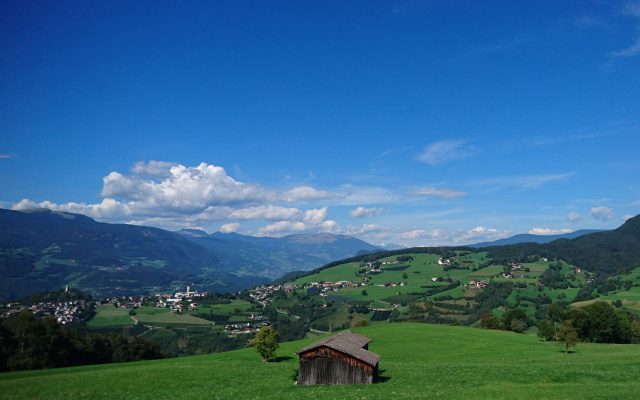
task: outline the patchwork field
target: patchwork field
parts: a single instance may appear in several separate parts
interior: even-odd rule
[[[293,384],[298,365],[295,351],[318,338],[282,344],[278,352],[279,362],[262,363],[253,348],[212,355],[185,357],[155,361],[0,374],[0,391],[3,399],[109,399],[116,398],[139,399],[198,398],[221,399],[415,399],[419,398],[454,399],[480,398],[529,399],[635,399],[640,388],[640,381],[636,378],[640,373],[640,345],[579,344],[575,352],[566,356],[558,344],[541,341],[535,336],[462,327],[404,323],[400,324],[375,324],[354,330],[373,339],[369,349],[381,355],[381,382],[373,385],[299,387]]]
[[[129,316],[130,310],[121,306],[117,308],[110,304],[103,304],[96,307],[96,315],[86,323],[88,327],[94,329],[119,328],[133,325],[137,322],[143,325],[162,327],[171,326],[202,326],[211,325],[212,322],[187,314],[176,314],[167,309],[151,307],[140,307],[135,310],[135,315]]]
[[[635,286],[625,291],[621,291],[604,296],[600,297],[596,299],[578,302],[574,303],[573,306],[579,307],[587,305],[597,301],[608,301],[610,302],[618,300],[622,301],[622,306],[637,313],[640,313],[640,286]]]
[[[141,323],[139,324],[154,326],[187,326],[210,325],[212,324],[212,322],[186,314],[183,315],[170,312],[165,313],[145,314],[139,314],[133,317]]]

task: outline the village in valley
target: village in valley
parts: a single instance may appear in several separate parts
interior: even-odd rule
[[[565,290],[574,282],[576,289],[568,292],[576,294],[578,285],[593,279],[581,269],[561,262],[540,257],[529,263],[510,262],[503,265],[493,264],[483,252],[456,251],[445,255],[429,254],[412,254],[339,265],[286,282],[262,285],[224,297],[197,290],[191,285],[186,285],[186,289],[173,292],[158,292],[150,296],[116,296],[94,301],[82,299],[59,302],[40,302],[33,304],[6,304],[2,316],[7,317],[27,308],[42,316],[53,315],[60,324],[68,324],[95,313],[94,322],[106,318],[99,326],[108,326],[108,320],[117,314],[120,326],[129,318],[132,325],[144,325],[152,328],[172,324],[177,325],[213,326],[230,336],[254,334],[260,328],[274,323],[274,315],[295,319],[303,318],[309,328],[324,331],[362,321],[411,318],[417,307],[429,308],[428,318],[464,322],[475,304],[475,296],[491,282],[512,282],[522,295],[512,296],[515,305],[535,304],[535,297],[561,296],[555,288],[545,288],[544,272],[555,267],[566,281]],[[292,306],[291,299],[295,296],[298,301],[306,298],[306,306],[317,309],[318,320],[298,314],[300,309]]]

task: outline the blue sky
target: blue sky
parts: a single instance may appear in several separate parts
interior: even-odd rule
[[[640,1],[493,2],[407,1],[251,2],[4,1],[0,3],[0,206],[10,208],[44,207],[87,214],[101,221],[143,224],[175,229],[189,227],[263,235],[324,231],[351,234],[372,242],[429,245],[470,243],[524,232],[555,233],[585,228],[615,228],[640,210]]]

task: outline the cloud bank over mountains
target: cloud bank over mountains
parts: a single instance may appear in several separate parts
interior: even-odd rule
[[[295,232],[318,229],[322,231],[333,231],[337,229],[337,222],[328,219],[328,207],[304,208],[292,206],[331,198],[329,193],[307,186],[298,186],[282,189],[238,181],[227,174],[226,170],[219,166],[202,163],[194,167],[161,161],[137,162],[128,175],[114,171],[102,178],[101,202],[94,204],[72,202],[59,204],[48,201],[36,202],[29,199],[24,199],[13,205],[13,209],[46,208],[54,210],[84,214],[100,220],[174,228],[207,226],[216,221],[230,221],[220,226],[222,231],[231,232],[239,230],[241,226],[240,221],[261,220],[271,222],[257,232],[265,234]]]
[[[163,161],[136,162],[127,173],[112,171],[103,177],[99,201],[94,203],[84,202],[57,203],[48,200],[40,201],[24,198],[11,206],[16,210],[39,208],[83,214],[101,221],[154,226],[171,230],[193,228],[229,233],[233,232],[261,236],[281,236],[293,233],[316,233],[323,232],[354,235],[373,243],[394,242],[409,246],[458,245],[504,238],[514,233],[510,230],[498,229],[491,220],[469,219],[464,203],[478,185],[478,181],[466,183],[465,191],[450,188],[446,183],[398,187],[388,186],[359,186],[347,183],[328,189],[321,189],[307,184],[283,186],[244,182],[229,175],[223,167],[203,162],[195,166]],[[484,186],[497,185],[492,190],[507,190],[538,189],[549,183],[570,178],[572,173],[521,177],[485,178]],[[585,211],[596,221],[604,222],[615,218],[613,208],[598,206]],[[464,142],[447,143],[437,142],[429,147],[431,156],[444,148],[449,151],[465,146]],[[569,233],[570,228],[547,228],[531,227],[529,232],[539,234]],[[573,211],[560,217],[573,224],[583,219],[582,215]],[[403,210],[416,208],[427,211],[416,214]],[[454,161],[441,155],[439,161]]]

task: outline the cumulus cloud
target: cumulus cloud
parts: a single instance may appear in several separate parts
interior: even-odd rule
[[[614,216],[614,211],[613,209],[608,207],[601,206],[599,207],[593,207],[591,210],[590,215],[595,219],[601,221],[607,221],[613,218]]]
[[[451,189],[441,188],[426,187],[424,188],[420,188],[410,193],[414,196],[435,197],[437,198],[448,199],[458,198],[466,196],[467,193]]]
[[[332,220],[325,220],[327,221],[323,221],[320,227],[323,232],[332,233],[339,233],[340,231],[340,227],[338,223],[336,221]]]
[[[174,163],[161,161],[152,160],[147,162],[140,161],[135,163],[131,170],[135,174],[139,175],[154,176],[165,176],[169,175],[170,169],[178,164]]]
[[[38,208],[49,209],[55,211],[83,214],[96,219],[105,219],[122,218],[130,216],[132,212],[128,205],[120,203],[113,199],[105,198],[100,203],[94,204],[81,203],[71,202],[63,204],[58,204],[49,201],[35,202],[29,199],[23,199],[12,206],[13,210],[24,210]]]
[[[475,146],[471,145],[464,141],[458,140],[446,140],[432,143],[423,150],[421,154],[418,155],[417,159],[424,163],[434,166],[446,163],[451,161],[464,159],[473,156],[480,151]]]
[[[258,232],[263,235],[283,234],[284,233],[299,232],[306,231],[307,227],[304,222],[298,221],[280,221],[267,225],[259,229],[261,230]]]
[[[504,238],[510,235],[512,233],[508,231],[501,231],[495,228],[487,228],[482,226],[478,226],[463,232],[453,239],[454,241],[460,243],[466,243],[482,241],[489,241]]]
[[[304,218],[304,222],[316,225],[322,223],[326,218],[328,214],[328,207],[324,207],[319,209],[312,209],[305,211]]]
[[[228,223],[220,226],[220,232],[225,233],[230,233],[238,231],[240,227],[240,224],[238,223]]]
[[[571,212],[567,215],[566,219],[570,222],[576,222],[582,219],[582,216],[579,214],[575,212]]]
[[[559,229],[543,228],[539,228],[535,227],[537,228],[533,228],[528,231],[529,234],[540,235],[558,235],[572,232],[573,230],[572,229],[564,228]]]
[[[352,218],[358,218],[371,217],[379,215],[383,213],[385,209],[379,208],[367,208],[360,206],[358,206],[358,207],[350,212],[351,219]]]
[[[254,220],[275,222],[264,227],[264,232],[283,232],[287,226],[293,231],[307,230],[324,231],[334,231],[339,228],[337,224],[327,221],[328,208],[307,209],[285,206],[293,202],[300,204],[328,198],[333,194],[308,186],[298,186],[282,189],[239,181],[228,175],[225,169],[219,166],[203,163],[193,167],[162,161],[151,161],[135,163],[129,173],[111,172],[102,178],[101,202],[95,204],[70,202],[59,204],[48,201],[37,202],[29,199],[23,199],[13,205],[14,209],[42,208],[84,214],[94,218],[111,222],[123,222],[173,228],[200,226],[217,221],[234,220]],[[224,229],[230,229],[234,227],[231,223]]]

